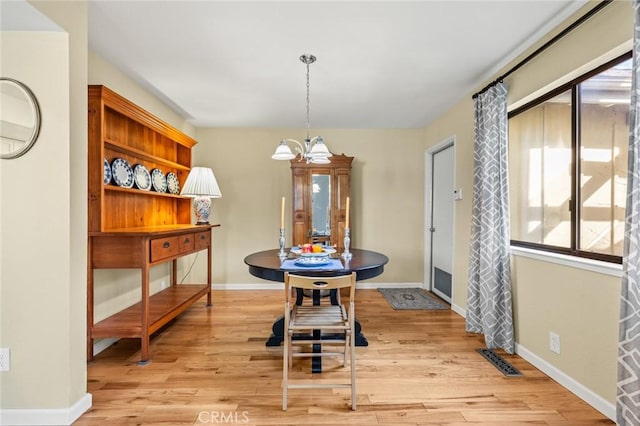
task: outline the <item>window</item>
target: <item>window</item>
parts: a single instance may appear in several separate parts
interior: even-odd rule
[[[509,138],[511,234],[512,244],[579,256],[621,263],[624,233],[624,219],[626,198],[627,152],[629,136],[629,110],[631,87],[631,53],[616,59],[534,101],[509,113]]]

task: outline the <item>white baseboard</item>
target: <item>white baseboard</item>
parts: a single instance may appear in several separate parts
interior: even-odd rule
[[[95,356],[120,340],[119,338],[103,338],[101,339],[94,339],[93,351],[93,355]]]
[[[70,425],[74,422],[92,406],[92,395],[87,393],[70,407],[58,409],[0,409],[0,425],[25,426],[53,425],[57,426],[64,425]]]
[[[516,344],[516,353],[554,380],[613,421],[615,421],[616,415],[616,405],[606,400],[571,377],[524,347],[520,344]]]
[[[464,318],[466,318],[466,309],[464,309],[457,305],[452,303],[451,305],[451,309],[458,314]]]

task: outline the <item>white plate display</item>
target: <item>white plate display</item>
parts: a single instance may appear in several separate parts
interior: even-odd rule
[[[166,192],[167,188],[167,183],[166,178],[164,174],[161,170],[156,168],[151,171],[151,177],[153,189],[157,192],[161,192],[162,193]]]
[[[179,182],[176,174],[172,172],[168,172],[166,176],[167,188],[169,193],[176,195],[179,194],[180,189],[179,188]]]
[[[111,183],[112,177],[112,173],[111,166],[106,158],[104,158],[104,173],[103,177],[104,185],[107,185]]]
[[[133,172],[127,161],[121,158],[115,158],[111,164],[112,177],[114,182],[120,187],[131,188],[134,182],[133,176]]]
[[[151,189],[151,176],[149,172],[145,166],[141,164],[137,164],[133,169],[134,177],[134,181],[137,188],[141,190],[148,191]]]
[[[305,267],[314,266],[322,266],[327,265],[331,263],[331,259],[326,255],[323,257],[301,257],[295,260],[295,264],[299,266],[307,266]]]

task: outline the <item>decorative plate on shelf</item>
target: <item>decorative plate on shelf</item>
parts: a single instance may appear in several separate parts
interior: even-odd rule
[[[111,168],[113,180],[118,186],[126,188],[132,188],[134,181],[133,172],[127,161],[121,158],[115,158],[111,164]]]
[[[134,177],[135,184],[137,188],[141,190],[148,191],[151,189],[151,176],[149,172],[145,166],[141,164],[137,164],[133,169]]]
[[[107,185],[111,183],[112,177],[112,173],[111,166],[107,159],[105,157],[104,160],[104,172],[103,177],[104,185]]]
[[[175,195],[179,194],[180,190],[179,186],[179,182],[178,178],[176,174],[172,172],[168,172],[166,176],[167,186],[168,192]]]
[[[151,179],[153,188],[156,192],[165,193],[167,189],[167,183],[166,178],[162,170],[156,168],[151,171]]]

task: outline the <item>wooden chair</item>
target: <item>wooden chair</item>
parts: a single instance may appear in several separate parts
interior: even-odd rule
[[[356,274],[333,277],[308,277],[285,273],[285,316],[284,321],[285,329],[283,359],[283,410],[287,410],[288,394],[288,389],[335,388],[351,388],[351,404],[352,410],[356,410],[355,359],[354,301],[356,278]],[[343,356],[343,365],[346,366],[350,347],[350,369],[351,376],[350,383],[290,383],[289,372],[294,357],[337,356]],[[291,303],[292,289],[313,290],[335,290],[338,303],[312,305]],[[295,333],[311,333],[315,330],[320,330],[320,340],[313,337],[306,339],[293,339]],[[340,288],[349,288],[349,306],[348,311],[340,300]],[[342,338],[321,340],[323,330],[344,336]],[[344,349],[340,352],[327,351],[325,347],[334,344],[344,345]],[[321,344],[321,352],[307,352],[303,350],[313,344]],[[293,352],[293,345],[302,345],[297,352]]]

